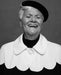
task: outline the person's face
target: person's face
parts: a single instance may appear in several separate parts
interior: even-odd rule
[[[22,24],[24,32],[30,34],[30,35],[39,34],[41,29],[41,25],[43,22],[43,17],[41,13],[41,12],[36,9],[32,7],[30,9],[26,9],[24,12],[22,19],[22,23],[23,25]]]

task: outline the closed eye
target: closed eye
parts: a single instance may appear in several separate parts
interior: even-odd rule
[[[26,15],[26,18],[31,18],[31,16],[33,15],[30,14]]]
[[[42,17],[38,16],[37,15],[37,19],[40,19]]]
[[[32,16],[26,16],[26,18],[30,18]]]

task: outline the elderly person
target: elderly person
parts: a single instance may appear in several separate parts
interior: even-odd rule
[[[16,67],[20,70],[22,71],[26,71],[29,67],[31,71],[35,71],[38,72],[42,70],[43,68],[50,69],[54,69],[56,65],[56,63],[61,64],[61,46],[57,44],[51,42],[46,39],[40,32],[41,32],[42,24],[47,21],[47,20],[49,16],[47,9],[41,4],[35,1],[24,1],[23,3],[22,1],[22,5],[21,8],[19,12],[19,17],[22,24],[21,25],[23,29],[23,33],[15,40],[9,43],[5,44],[1,47],[0,54],[0,65],[5,64],[5,65],[7,69],[11,69],[15,67]]]

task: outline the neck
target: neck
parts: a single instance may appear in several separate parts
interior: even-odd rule
[[[25,39],[32,40],[33,40],[37,39],[40,34],[33,35],[25,34],[24,32],[24,35]]]

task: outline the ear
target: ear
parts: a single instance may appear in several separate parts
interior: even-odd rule
[[[24,12],[24,10],[22,8],[19,12],[19,16],[20,20],[22,19]]]
[[[19,17],[20,23],[20,27],[22,27],[22,19],[24,12],[25,11],[21,8],[19,12]]]

